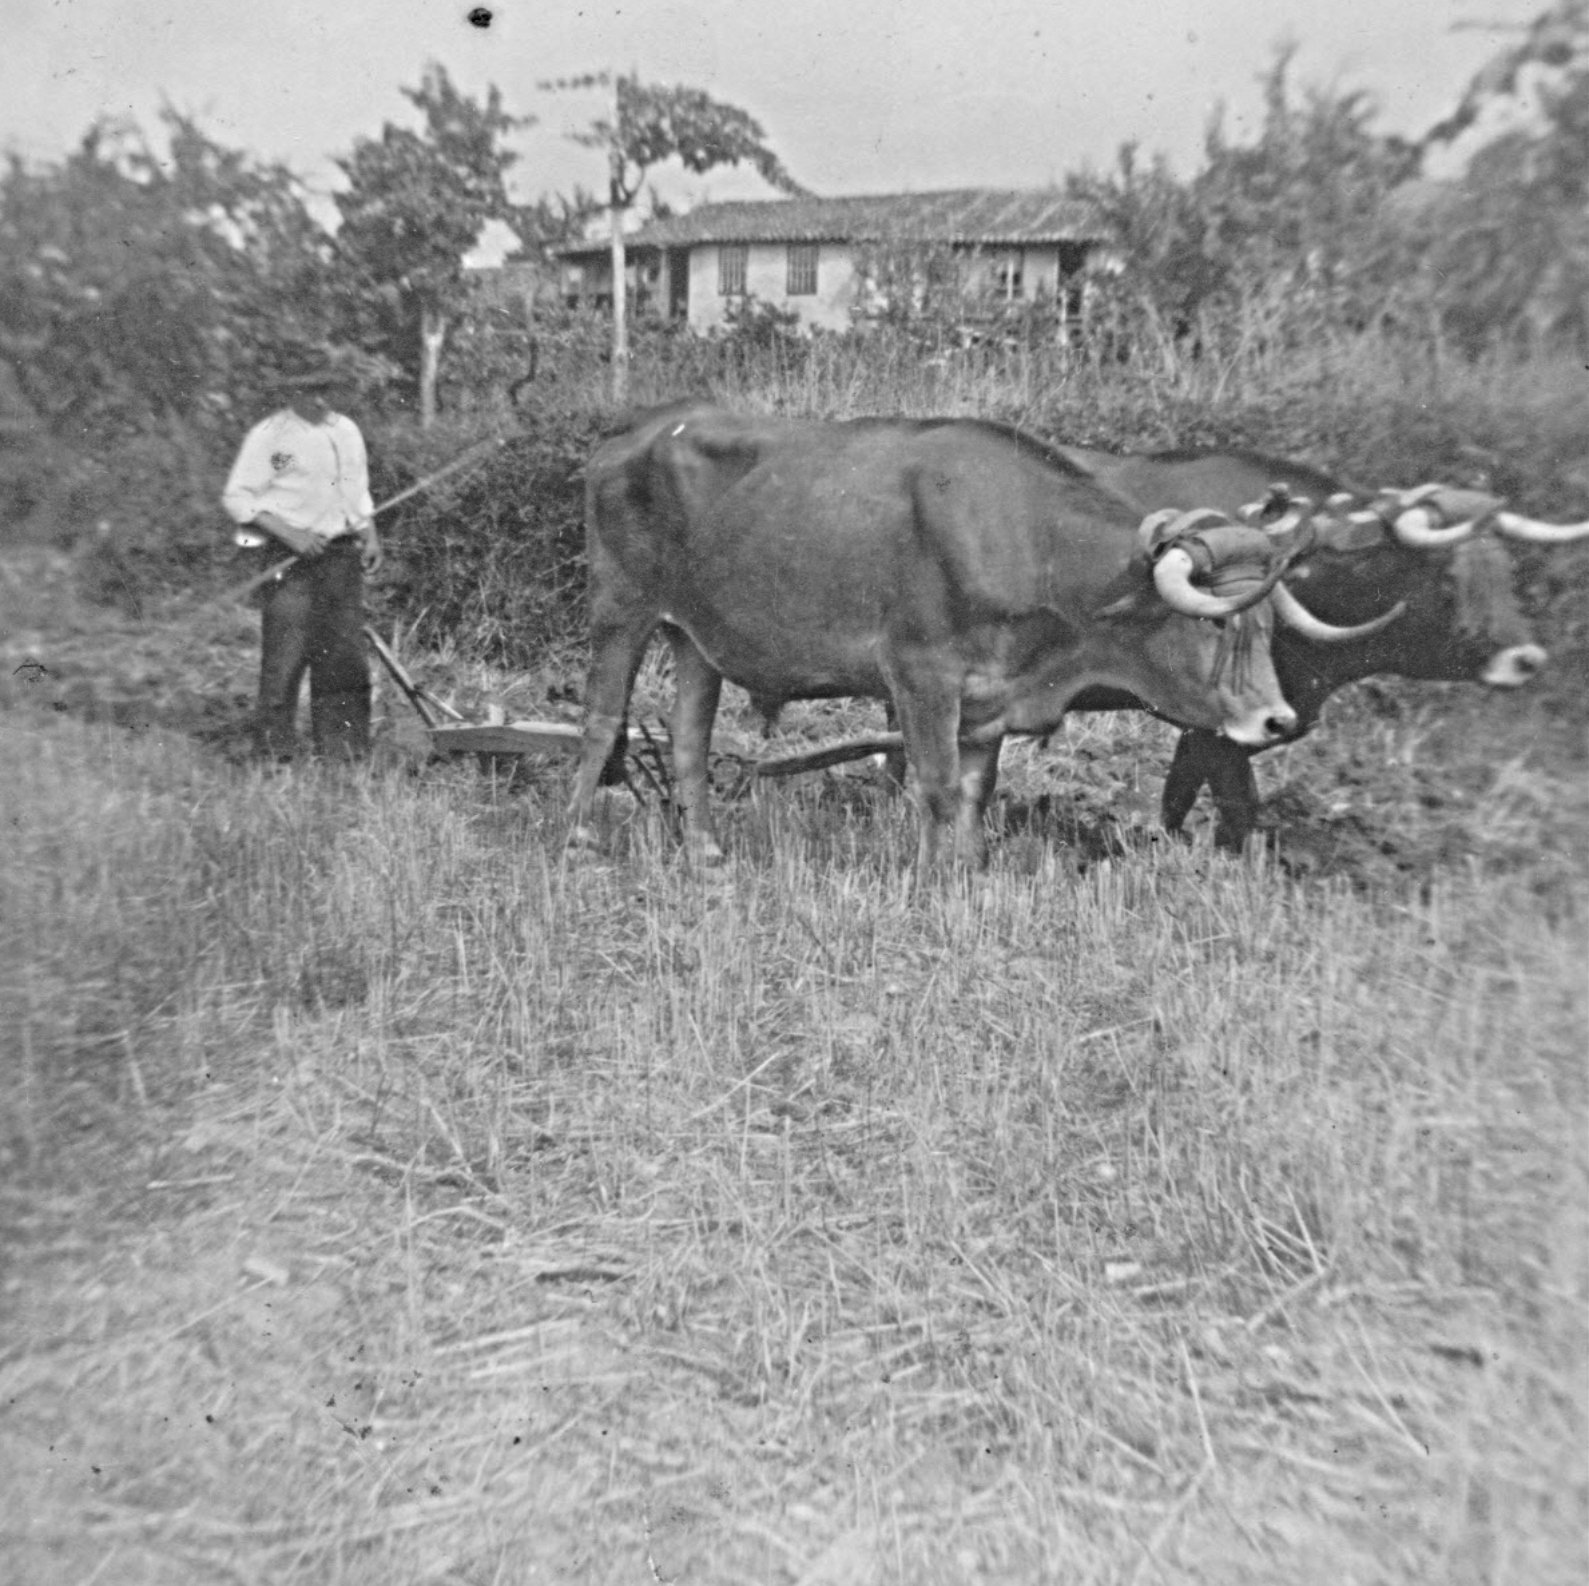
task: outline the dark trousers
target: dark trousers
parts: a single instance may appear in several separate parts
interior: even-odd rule
[[[297,705],[304,673],[309,673],[312,741],[317,754],[336,759],[356,759],[368,753],[371,685],[363,632],[362,573],[359,542],[351,536],[334,542],[321,556],[301,561],[263,589],[262,598],[262,664],[255,728],[256,750],[267,758],[289,758],[295,749]]]

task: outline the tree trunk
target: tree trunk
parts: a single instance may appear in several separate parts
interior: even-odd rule
[[[613,298],[612,399],[615,405],[623,406],[628,400],[629,351],[627,329],[626,278],[626,253],[622,225],[624,206],[621,179],[621,164],[616,156],[610,186],[609,204]]]
[[[433,426],[436,416],[436,390],[440,359],[449,328],[449,322],[443,313],[432,305],[424,305],[421,310],[421,359],[419,389],[421,429],[427,429]]]

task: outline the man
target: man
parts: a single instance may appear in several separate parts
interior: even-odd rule
[[[287,550],[300,560],[265,586],[262,595],[262,664],[255,732],[256,751],[267,759],[290,759],[295,746],[297,701],[306,670],[310,680],[312,741],[317,754],[343,760],[363,757],[369,748],[370,676],[363,632],[362,575],[377,571],[384,558],[374,524],[365,443],[356,424],[336,409],[353,391],[348,378],[327,360],[307,372],[281,377],[274,386],[288,402],[253,428],[244,441],[221,497],[225,510],[239,526],[238,543],[254,548],[263,566]]]

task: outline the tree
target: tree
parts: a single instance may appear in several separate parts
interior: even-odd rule
[[[168,108],[162,114],[169,152],[162,159],[132,123],[98,122],[60,164],[32,169],[14,158],[0,180],[0,350],[32,408],[50,429],[106,440],[157,424],[201,422],[249,394],[282,338],[318,339],[330,240],[308,212],[302,188],[290,171],[215,143],[188,117]]]
[[[1416,172],[1416,147],[1372,130],[1376,107],[1364,93],[1310,89],[1296,96],[1289,81],[1292,49],[1281,48],[1262,80],[1266,113],[1256,139],[1245,145],[1228,140],[1218,111],[1205,134],[1203,167],[1187,182],[1179,181],[1161,157],[1142,167],[1133,147],[1122,149],[1118,170],[1109,176],[1072,179],[1070,190],[1097,210],[1125,267],[1120,281],[1145,321],[1178,336],[1219,321],[1241,329],[1257,301],[1281,306],[1287,336],[1311,338],[1326,323],[1344,328],[1369,322],[1383,303],[1393,249],[1383,217],[1384,197]]]
[[[775,190],[796,196],[805,192],[767,145],[764,130],[748,113],[691,87],[644,84],[635,73],[615,76],[601,73],[540,84],[546,90],[612,88],[612,113],[572,137],[581,145],[603,151],[608,161],[608,195],[613,281],[613,400],[620,404],[627,399],[628,350],[626,316],[626,255],[622,218],[633,205],[651,168],[676,157],[690,171],[699,175],[717,167],[750,164]]]
[[[1222,266],[1208,246],[1208,224],[1190,185],[1179,180],[1162,154],[1144,163],[1134,142],[1119,148],[1115,169],[1107,175],[1073,174],[1067,181],[1067,194],[1089,206],[1110,246],[1108,256],[1119,264],[1118,276],[1096,275],[1093,285],[1115,313],[1128,315],[1132,328],[1115,327],[1126,342],[1135,342],[1149,329],[1162,340],[1188,325],[1223,282]]]
[[[596,195],[577,183],[571,194],[542,195],[533,202],[514,206],[510,223],[521,245],[507,256],[509,260],[546,257],[560,245],[578,241],[593,218],[607,207]]]
[[[1210,249],[1234,265],[1246,263],[1265,273],[1300,264],[1314,279],[1348,280],[1364,260],[1386,194],[1415,173],[1419,154],[1413,144],[1372,130],[1378,107],[1367,93],[1306,88],[1295,104],[1288,80],[1292,49],[1282,48],[1263,80],[1266,114],[1257,140],[1247,147],[1228,143],[1217,117],[1205,140],[1206,167],[1193,184],[1194,197],[1208,224]]]
[[[1469,351],[1499,342],[1538,351],[1568,347],[1589,353],[1589,0],[1562,0],[1524,28],[1522,42],[1497,54],[1471,82],[1455,110],[1425,136],[1425,149],[1453,142],[1475,124],[1496,100],[1532,101],[1532,117],[1476,149],[1460,183],[1441,184],[1412,224],[1409,251],[1423,261],[1440,322]]]
[[[418,88],[403,88],[403,95],[423,113],[425,125],[420,132],[386,123],[379,137],[358,139],[348,157],[337,160],[350,186],[334,198],[342,219],[336,242],[338,256],[372,300],[383,307],[384,330],[396,334],[412,348],[422,428],[434,423],[437,373],[447,337],[468,290],[462,263],[489,220],[513,218],[504,177],[518,156],[502,143],[512,131],[533,124],[533,118],[508,115],[493,85],[483,106],[458,91],[442,66],[431,63]]]
[[[1308,87],[1293,96],[1290,80],[1291,48],[1284,47],[1264,77],[1265,118],[1256,141],[1247,147],[1227,142],[1217,117],[1205,142],[1206,166],[1192,184],[1193,199],[1206,227],[1205,252],[1215,260],[1227,303],[1243,307],[1259,296],[1288,322],[1290,338],[1313,343],[1321,331],[1362,329],[1383,314],[1398,288],[1395,225],[1386,208],[1386,197],[1416,174],[1419,152],[1411,142],[1373,129],[1379,106],[1366,92]]]

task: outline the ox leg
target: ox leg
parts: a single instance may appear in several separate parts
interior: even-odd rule
[[[1260,800],[1252,764],[1252,751],[1241,746],[1221,741],[1221,752],[1211,770],[1209,782],[1216,809],[1215,846],[1226,852],[1240,852],[1247,838],[1255,827]]]
[[[986,817],[996,787],[1002,739],[959,745],[959,772],[960,796],[955,835],[957,860],[976,868],[983,868],[987,862]]]
[[[915,773],[915,790],[920,819],[918,870],[923,876],[938,866],[945,835],[956,835],[961,801],[958,735],[959,695],[934,680],[926,686],[905,686],[894,693],[907,758]]]
[[[1203,785],[1211,779],[1223,743],[1216,733],[1202,729],[1189,729],[1183,732],[1177,744],[1161,795],[1161,820],[1166,831],[1178,835],[1187,816],[1195,805]]]
[[[719,865],[725,857],[714,828],[710,805],[709,755],[711,734],[720,698],[722,677],[683,630],[674,629],[671,634],[675,671],[676,695],[670,724],[674,774],[683,823],[686,852],[702,865]]]
[[[1162,821],[1167,831],[1178,833],[1205,783],[1210,787],[1216,807],[1215,843],[1221,850],[1238,852],[1255,825],[1259,802],[1256,781],[1251,765],[1252,751],[1206,730],[1192,729],[1182,733],[1166,780],[1161,803]]]
[[[587,677],[585,712],[580,756],[570,808],[569,848],[593,850],[600,846],[594,822],[594,807],[597,790],[610,766],[619,765],[625,749],[626,715],[631,689],[655,621],[648,615],[642,620],[631,618],[593,623],[593,654]]]

